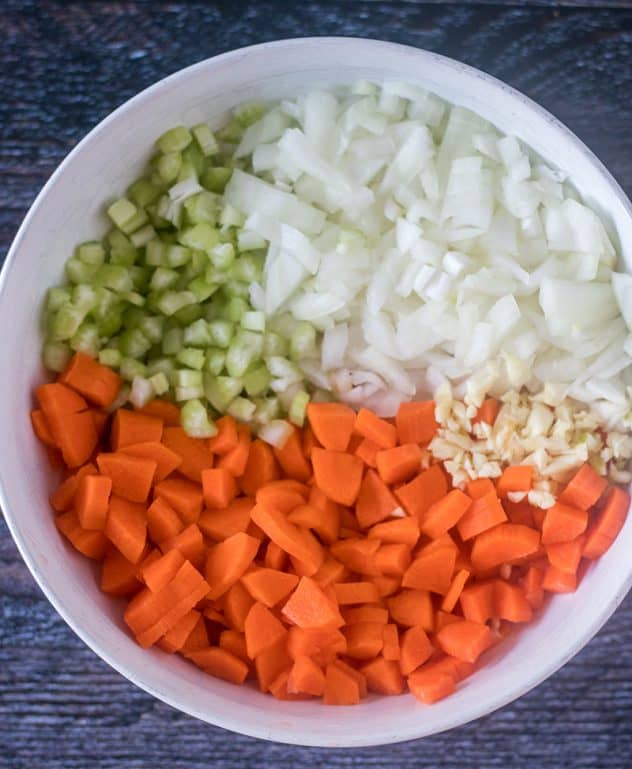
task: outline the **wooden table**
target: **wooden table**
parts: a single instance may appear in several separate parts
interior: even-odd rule
[[[267,0],[255,2],[61,2],[2,0],[0,20],[0,260],[35,194],[63,157],[84,134],[115,107],[156,80],[184,66],[229,49],[277,38],[311,35],[352,35],[381,38],[438,51],[486,70],[522,90],[561,118],[600,156],[629,194],[632,190],[632,2],[454,2],[304,1],[296,3]],[[419,742],[352,751],[293,748],[237,736],[186,717],[141,692],[104,664],[74,636],[41,594],[18,555],[4,524],[0,522],[0,769],[133,769],[181,769],[267,767],[375,768],[482,769],[524,767],[531,769],[625,769],[632,766],[632,596],[628,598],[596,638],[559,673],[511,706],[460,729]]]

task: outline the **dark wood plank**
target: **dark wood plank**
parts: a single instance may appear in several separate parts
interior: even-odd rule
[[[598,153],[628,191],[632,193],[632,11],[630,2],[521,3],[512,1],[455,3],[367,0],[285,4],[272,0],[256,2],[57,2],[4,0],[0,20],[0,260],[33,197],[61,159],[86,132],[116,106],[160,77],[208,56],[243,45],[283,37],[319,34],[341,34],[377,37],[436,50],[482,68],[516,86],[558,115]],[[189,769],[273,766],[284,769],[303,764],[318,767],[426,767],[434,769],[485,769],[528,766],[537,769],[624,769],[632,764],[632,597],[628,598],[599,635],[564,669],[516,703],[471,725],[418,743],[349,752],[290,748],[232,735],[197,722],[153,700],[108,668],[71,633],[41,594],[20,559],[4,524],[0,523],[0,769],[61,769],[161,767]]]

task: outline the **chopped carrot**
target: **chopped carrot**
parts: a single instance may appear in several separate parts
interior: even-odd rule
[[[256,440],[251,443],[248,459],[244,473],[240,480],[240,485],[244,493],[251,497],[255,496],[258,489],[263,486],[279,478],[280,476],[279,468],[272,449],[268,444],[260,440]]]
[[[617,487],[612,487],[605,496],[603,505],[597,513],[596,518],[592,521],[587,533],[583,554],[586,558],[593,559],[598,558],[606,552],[612,544],[623,526],[630,506],[630,497],[627,492]]]
[[[179,515],[185,524],[196,523],[199,518],[202,509],[203,497],[202,491],[198,485],[185,480],[177,478],[166,479],[156,484],[154,488],[155,497],[163,497]]]
[[[374,658],[381,652],[383,645],[383,624],[372,622],[361,622],[346,626],[342,629],[347,645],[346,656],[353,659],[366,660]]]
[[[565,542],[548,545],[545,548],[549,562],[554,567],[560,571],[571,574],[576,574],[584,549],[586,539],[585,535],[581,535],[570,542]]]
[[[456,621],[460,621],[461,617],[457,615],[441,610],[436,612],[435,621],[435,628],[437,632],[446,625]]]
[[[311,461],[311,454],[314,447],[321,447],[309,423],[304,425],[303,430],[302,448],[305,458],[309,461]]]
[[[403,627],[412,627],[418,625],[428,632],[432,632],[434,628],[434,612],[430,595],[427,590],[405,589],[386,601],[392,620]]]
[[[161,419],[127,409],[121,408],[115,413],[112,423],[110,442],[113,450],[117,451],[123,447],[135,444],[149,442],[161,442],[163,431],[163,423]]]
[[[379,572],[374,563],[374,557],[380,546],[380,541],[376,539],[349,538],[345,540],[340,540],[332,544],[330,548],[331,554],[351,571],[353,571],[371,576],[379,576]]]
[[[383,645],[382,654],[384,658],[389,661],[399,661],[401,654],[398,630],[396,624],[386,623],[383,628]]]
[[[154,481],[157,482],[163,480],[179,467],[182,461],[180,457],[160,442],[148,441],[125,446],[119,449],[119,453],[155,461],[157,466],[154,475]]]
[[[510,563],[538,552],[540,544],[540,536],[538,532],[528,527],[518,524],[504,523],[482,533],[475,538],[471,553],[471,562],[475,570],[482,572],[492,569],[504,563]]]
[[[156,558],[140,568],[140,575],[144,583],[152,592],[156,593],[164,589],[177,575],[180,569],[186,560],[182,554],[176,550],[172,550],[169,552]]]
[[[296,658],[289,674],[287,686],[289,694],[308,694],[314,696],[321,696],[325,688],[325,677],[321,668],[308,656],[303,655]]]
[[[112,489],[112,482],[110,478],[104,476],[90,475],[84,475],[79,481],[75,498],[75,508],[81,527],[85,529],[98,530],[102,531],[105,527],[108,512],[109,500]]]
[[[507,520],[507,515],[490,481],[491,490],[473,499],[468,509],[457,523],[457,529],[462,540],[466,541],[491,528]]]
[[[337,539],[340,527],[339,514],[338,506],[334,503],[322,510],[310,504],[304,504],[294,508],[288,516],[288,521],[298,526],[313,529],[325,543],[329,543],[333,542]]]
[[[382,449],[390,449],[397,446],[397,432],[396,427],[385,420],[378,417],[371,411],[363,407],[357,414],[355,418],[354,428],[355,432],[376,444]]]
[[[256,601],[251,608],[245,620],[244,630],[247,652],[249,657],[252,661],[263,652],[276,644],[287,635],[287,630],[268,608]]]
[[[417,699],[426,704],[432,704],[448,696],[454,692],[455,688],[455,681],[453,677],[447,673],[430,669],[421,668],[412,673],[407,679],[407,683],[411,692]]]
[[[575,591],[577,586],[577,574],[564,572],[549,564],[545,572],[542,583],[542,587],[545,591],[557,593],[570,593]]]
[[[350,608],[343,609],[341,612],[347,626],[360,622],[376,622],[384,625],[388,623],[389,615],[388,610],[380,606],[366,604],[366,605]],[[338,600],[339,604],[343,604]]]
[[[72,510],[58,516],[55,520],[56,526],[78,551],[87,557],[96,560],[102,560],[108,548],[108,540],[101,531],[86,530],[81,527],[76,513]]]
[[[184,524],[176,512],[163,497],[157,497],[148,508],[147,513],[147,528],[149,537],[156,545],[179,534],[184,528]]]
[[[206,510],[201,513],[197,522],[204,535],[216,541],[222,541],[239,532],[247,532],[251,523],[250,518],[250,513],[255,504],[249,497],[239,497],[231,502],[226,508]]]
[[[490,629],[486,626],[466,619],[446,625],[436,634],[435,638],[438,645],[446,654],[466,662],[476,662],[481,653],[491,645],[493,636]]]
[[[182,653],[185,655],[191,652],[198,651],[209,646],[209,637],[206,623],[203,615],[201,615],[190,634],[186,639],[182,647]]]
[[[323,449],[315,448],[312,453],[312,459],[315,483],[327,496],[335,502],[345,505],[353,505],[358,495],[362,479],[364,465],[360,459],[354,455]]]
[[[210,469],[203,470],[201,474],[204,500],[207,508],[225,508],[232,502],[236,495],[238,490],[234,478],[226,469],[218,467]]]
[[[496,491],[494,484],[489,478],[477,478],[467,482],[466,487],[466,493],[470,496],[472,500],[475,500],[485,496],[491,492],[495,493]]]
[[[402,635],[400,641],[400,658],[399,663],[402,675],[407,676],[429,659],[434,652],[434,648],[424,629],[418,624],[407,629]]]
[[[247,664],[250,662],[247,652],[245,637],[243,633],[233,630],[227,629],[220,632],[218,643],[220,648],[223,648],[230,652]]]
[[[162,420],[165,427],[176,427],[180,426],[180,410],[176,405],[168,401],[159,399],[154,399],[141,408],[135,410],[139,413],[158,418]]]
[[[382,575],[378,576],[374,576],[370,579],[377,589],[380,598],[383,598],[391,596],[398,591],[401,586],[401,578],[396,576],[387,576]]]
[[[483,624],[494,616],[495,608],[495,599],[494,582],[490,581],[482,581],[471,584],[463,589],[459,598],[461,609],[465,618],[469,620]]]
[[[339,605],[355,604],[377,602],[379,599],[379,595],[374,584],[367,582],[341,582],[334,585],[336,599]]]
[[[458,523],[468,510],[472,502],[470,498],[458,489],[454,489],[447,494],[444,498],[430,507],[423,516],[421,523],[421,531],[432,539],[436,539],[447,532],[451,528]]]
[[[596,473],[596,471],[586,462],[578,471],[567,485],[560,496],[559,501],[565,504],[584,510],[588,510],[595,505],[603,494],[607,487],[607,480]]]
[[[213,467],[213,455],[207,447],[204,441],[197,440],[188,436],[181,427],[164,427],[162,441],[167,448],[180,458],[180,463],[177,471],[190,480],[200,483],[202,471]]]
[[[226,469],[236,478],[241,477],[245,471],[247,465],[251,442],[250,431],[247,425],[239,424],[237,427],[238,439],[238,443],[236,447],[221,456],[218,461],[218,467]]]
[[[264,565],[267,568],[282,570],[285,565],[287,559],[287,555],[284,550],[277,545],[274,541],[270,540],[265,548]]]
[[[308,577],[301,577],[297,587],[283,607],[282,612],[283,616],[292,623],[303,628],[340,627],[344,622],[336,604],[328,598],[321,587],[312,579]]]
[[[461,569],[454,576],[447,592],[442,601],[441,606],[442,611],[447,612],[452,612],[457,603],[465,585],[470,576],[470,572],[465,569]]]
[[[503,500],[503,507],[506,513],[509,522],[520,524],[533,528],[541,528],[536,525],[536,520],[533,513],[538,511],[543,512],[540,508],[534,508],[526,499],[519,502],[512,502],[508,500]]]
[[[33,409],[30,413],[32,427],[36,436],[44,445],[55,448],[57,445],[51,433],[47,423],[46,418],[42,409]]]
[[[196,524],[190,524],[178,534],[168,539],[164,540],[160,543],[160,549],[165,553],[174,550],[178,551],[198,569],[202,569],[205,559],[207,549],[203,539],[202,532]]]
[[[315,436],[322,448],[343,452],[347,450],[356,419],[356,414],[349,406],[339,403],[318,403],[310,402],[307,407],[307,418]]]
[[[322,564],[324,559],[324,553],[322,547],[309,531],[302,530],[290,523],[282,513],[274,508],[258,504],[251,510],[251,518],[265,533],[269,538],[290,555],[303,562],[311,573],[315,573]]]
[[[257,490],[256,498],[257,504],[273,507],[278,510],[286,514],[305,504],[305,491],[293,482],[283,481],[277,481],[269,483]]]
[[[308,481],[312,474],[311,467],[305,456],[298,430],[295,427],[282,448],[274,448],[274,454],[277,461],[287,477],[303,483]]]
[[[368,690],[366,679],[364,675],[358,670],[340,659],[334,661],[334,663],[338,668],[342,670],[354,679],[358,685],[360,695],[361,699],[367,696]]]
[[[137,565],[126,559],[116,548],[112,547],[106,553],[101,566],[100,583],[100,589],[107,594],[114,596],[128,596],[134,594],[142,587],[142,583],[137,579]]]
[[[341,513],[340,506],[331,500],[316,486],[312,486],[309,492],[309,498],[308,500],[310,507],[316,508],[320,514],[320,525],[314,528],[317,533],[326,543],[330,544],[337,539],[339,534]]]
[[[111,479],[113,493],[132,502],[142,503],[146,501],[152,486],[154,475],[158,464],[153,460],[136,457],[117,452],[114,453],[100,453],[96,459],[97,465],[101,473]]]
[[[236,421],[231,415],[225,415],[216,421],[215,425],[218,431],[216,435],[212,438],[208,439],[207,444],[209,451],[215,454],[225,454],[237,447],[239,440]]]
[[[421,467],[421,449],[415,444],[405,444],[400,446],[379,451],[376,456],[377,469],[380,476],[385,483],[394,484],[398,484],[409,480],[418,473]]]
[[[348,573],[344,565],[333,558],[327,558],[313,576],[314,580],[323,588],[336,582],[340,582],[346,578]]]
[[[449,590],[455,566],[457,551],[456,547],[444,546],[433,549],[426,545],[417,555],[410,566],[404,574],[402,581],[404,587],[431,591],[445,596]]]
[[[492,426],[495,421],[500,408],[500,404],[496,398],[488,398],[484,400],[472,422],[472,424],[476,424],[480,422],[484,422]]]
[[[180,619],[159,641],[157,645],[162,649],[168,653],[174,653],[182,649],[201,618],[201,613],[195,610],[191,610]],[[208,645],[208,636],[207,641],[205,645]]]
[[[498,497],[505,498],[512,492],[527,492],[531,490],[533,481],[534,471],[534,467],[530,465],[514,465],[506,468],[498,480],[496,486]]]
[[[320,665],[325,665],[334,660],[338,654],[344,654],[346,650],[346,639],[339,629],[331,628],[302,628],[298,626],[291,626],[288,631],[287,642],[287,650],[290,656],[294,660],[301,656],[308,656]]]
[[[410,565],[412,559],[410,546],[396,543],[383,545],[375,552],[374,561],[375,566],[382,574],[390,576],[401,577]]]
[[[123,380],[113,371],[82,352],[77,352],[72,358],[65,370],[59,377],[59,381],[74,389],[86,398],[97,405],[103,407],[108,406],[113,402],[117,395]]]
[[[246,589],[241,582],[235,582],[224,595],[222,599],[224,611],[224,615],[232,628],[239,632],[244,632],[245,620],[255,600]]]
[[[414,402],[402,403],[399,407],[396,417],[396,427],[400,444],[412,443],[421,444],[428,444],[435,435],[438,425],[435,418],[435,405],[433,401],[425,401],[423,402]]]
[[[502,620],[506,620],[514,623],[521,622],[528,622],[532,619],[533,613],[532,607],[527,599],[523,590],[519,585],[512,584],[504,580],[500,579],[495,581],[494,586],[494,616]]]
[[[71,468],[84,464],[92,455],[97,445],[98,437],[91,414],[87,409],[87,403],[82,397],[61,383],[49,383],[37,388],[36,395],[54,443],[60,449],[65,464]]]
[[[355,449],[354,454],[358,457],[369,467],[375,469],[377,466],[377,453],[381,450],[379,446],[372,441],[364,438]]]
[[[362,528],[367,528],[389,517],[399,506],[396,499],[390,490],[375,471],[368,470],[362,481],[356,504],[355,512],[358,522]]]
[[[245,680],[248,674],[248,667],[246,663],[230,652],[223,648],[210,646],[207,648],[187,653],[186,657],[206,672],[216,677],[227,681],[231,683],[242,684]]]
[[[278,642],[259,654],[255,660],[255,669],[259,687],[262,692],[267,692],[279,675],[290,670],[292,664],[292,660],[286,648],[287,643],[286,636],[289,634],[286,632],[285,636],[280,638]]]
[[[361,697],[360,690],[360,686],[357,680],[349,671],[344,669],[338,664],[334,662],[327,665],[325,676],[325,685],[323,695],[323,702],[327,705],[334,705],[338,706],[359,704]]]
[[[588,515],[584,510],[564,504],[558,501],[550,508],[546,512],[542,526],[542,544],[547,545],[562,542],[569,542],[581,535],[586,529],[588,522]]]
[[[411,481],[395,490],[395,495],[408,514],[416,517],[421,521],[427,510],[434,504],[442,499],[448,493],[448,484],[444,473],[438,464],[422,472]]]
[[[409,516],[377,524],[371,528],[368,534],[370,539],[379,539],[382,543],[393,544],[404,544],[412,548],[416,545],[419,539],[420,535],[419,525],[416,517]]]
[[[298,583],[298,576],[267,568],[257,568],[248,572],[241,578],[241,582],[255,600],[269,608],[277,604],[288,596],[296,587]]]
[[[527,600],[533,609],[537,609],[541,607],[544,599],[544,591],[542,586],[544,575],[544,569],[532,564],[520,581],[522,586]]]
[[[133,563],[137,563],[141,558],[146,544],[147,530],[146,509],[143,505],[135,503],[113,494],[110,499],[107,519],[104,532],[109,539],[126,558]]]
[[[259,548],[260,541],[240,531],[220,543],[215,545],[209,549],[206,564],[205,574],[210,587],[208,595],[209,599],[216,599],[223,595],[232,585],[240,579],[253,560]]]

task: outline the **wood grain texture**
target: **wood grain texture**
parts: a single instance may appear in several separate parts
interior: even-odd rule
[[[154,81],[182,67],[231,48],[281,37],[336,34],[378,37],[438,51],[480,67],[519,88],[566,122],[602,159],[628,192],[632,192],[632,12],[631,2],[527,3],[522,2],[420,3],[413,0],[285,3],[269,0],[254,2],[23,2],[3,0],[0,21],[0,260],[36,193],[66,153],[93,126],[119,104]],[[107,667],[73,635],[42,595],[22,563],[4,524],[0,524],[0,769],[133,769],[147,767],[174,769],[270,767],[376,768],[481,769],[525,767],[532,769],[627,769],[632,763],[632,600],[630,596],[598,636],[560,672],[515,704],[463,728],[416,743],[351,751],[326,751],[274,745],[234,735],[190,719],[149,697]]]

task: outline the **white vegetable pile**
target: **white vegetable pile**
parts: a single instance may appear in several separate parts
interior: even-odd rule
[[[333,93],[317,91],[275,106],[246,131],[235,155],[248,160],[247,171],[235,170],[225,192],[225,200],[242,214],[253,239],[264,239],[267,249],[264,281],[251,286],[251,300],[258,310],[311,323],[319,332],[318,357],[303,359],[302,370],[315,387],[333,391],[336,398],[392,415],[399,402],[432,395],[444,381],[470,406],[479,406],[486,393],[499,395],[526,387],[533,394],[552,387],[557,395],[587,404],[605,425],[627,424],[632,394],[632,277],[615,271],[616,253],[597,214],[583,204],[561,174],[545,165],[512,137],[501,136],[491,124],[463,108],[449,106],[434,95],[406,83],[362,84]]]

